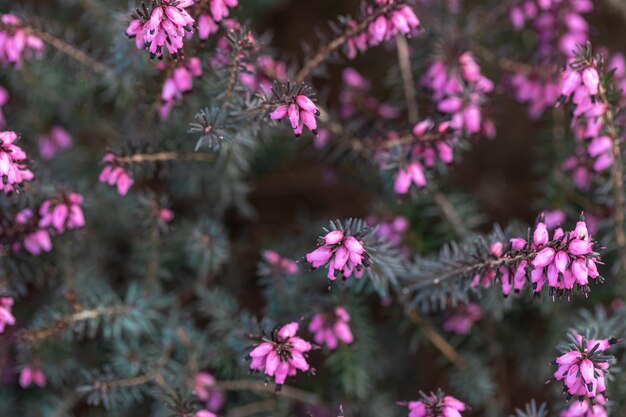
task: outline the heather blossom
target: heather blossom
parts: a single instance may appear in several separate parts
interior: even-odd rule
[[[299,137],[302,133],[304,125],[316,135],[317,133],[317,123],[316,116],[320,116],[320,111],[314,102],[306,92],[305,86],[301,85],[294,93],[290,93],[289,85],[284,85],[276,84],[272,90],[277,100],[276,106],[269,115],[270,120],[280,120],[284,118],[288,119],[295,135]],[[282,94],[277,93],[280,85],[286,92]]]
[[[34,35],[24,27],[21,20],[16,16],[12,14],[5,14],[0,17],[2,24],[0,32],[0,63],[7,65],[13,64],[19,69],[23,64],[24,59],[32,55],[39,57],[43,56],[44,45],[43,41],[38,37]]]
[[[287,377],[290,376],[295,377],[298,371],[306,372],[312,371],[306,359],[306,353],[310,351],[313,347],[310,343],[296,336],[299,326],[298,322],[291,322],[274,331],[271,339],[266,339],[252,350],[249,355],[251,359],[250,369],[254,371],[264,372],[266,376],[266,380],[273,378],[275,382],[277,391],[281,389]]]
[[[143,10],[138,8],[126,31],[127,36],[136,38],[136,45],[138,49],[147,49],[152,59],[156,57],[162,58],[165,48],[174,59],[183,54],[183,41],[187,32],[191,32],[196,22],[185,9],[193,5],[195,0],[162,0],[158,3],[154,3],[151,12],[143,4]]]
[[[174,68],[170,73],[163,86],[161,96],[163,103],[159,111],[159,114],[162,120],[166,120],[169,116],[171,110],[174,104],[182,101],[183,94],[190,92],[193,88],[193,77],[198,78],[202,76],[202,64],[200,58],[194,57],[186,60],[179,60]]]
[[[358,114],[364,114],[375,118],[392,119],[398,118],[401,113],[400,109],[388,103],[382,103],[370,93],[371,87],[371,83],[353,68],[346,68],[343,72],[343,86],[339,96],[340,106],[340,117],[343,119],[348,119],[353,117]]]
[[[216,33],[219,29],[219,23],[230,16],[230,8],[238,7],[238,0],[209,0],[209,9],[207,12],[203,12],[198,18],[197,27],[198,25],[198,33],[200,40],[207,40],[211,34]]]
[[[16,133],[11,131],[0,132],[0,175],[2,178],[2,182],[1,186],[4,192],[8,194],[19,190],[23,183],[34,179],[34,175],[26,166],[27,156],[25,152],[14,143],[19,139]]]
[[[449,68],[447,63],[440,60],[431,65],[423,79],[423,84],[431,91],[439,111],[444,114],[449,115],[452,127],[470,135],[481,133],[490,138],[495,137],[495,127],[492,121],[483,116],[483,107],[487,99],[487,95],[493,91],[494,85],[492,81],[482,75],[480,67],[470,52],[463,52]]]
[[[37,227],[44,229],[47,228],[52,228],[58,233],[63,233],[66,229],[69,230],[84,227],[85,221],[83,211],[81,206],[83,202],[83,198],[80,194],[74,193],[64,195],[59,199],[49,199],[44,201],[40,207],[39,211],[40,219]]]
[[[474,324],[482,318],[482,309],[477,303],[469,303],[456,309],[452,315],[447,318],[443,325],[443,329],[448,332],[452,332],[461,335],[465,335],[469,333]]]
[[[293,275],[298,272],[298,266],[296,262],[290,259],[282,257],[276,251],[272,250],[264,250],[263,253],[263,257],[268,267],[268,272],[274,272],[280,274]]]
[[[27,388],[33,384],[41,388],[46,387],[47,381],[45,374],[39,369],[34,367],[26,367],[21,370],[19,378],[19,383],[22,388]]]
[[[459,400],[449,395],[445,395],[440,389],[437,393],[431,393],[428,395],[420,391],[421,400],[417,401],[413,401],[406,403],[401,403],[400,405],[407,405],[409,409],[409,417],[460,417],[462,416],[461,412],[466,411],[469,407]]]
[[[194,391],[196,395],[201,401],[205,403],[207,410],[213,413],[219,411],[225,401],[225,392],[215,386],[217,381],[214,376],[206,372],[201,372],[196,375],[194,383]]]
[[[319,313],[314,315],[309,324],[308,330],[314,335],[313,339],[316,344],[321,345],[326,345],[328,349],[333,350],[337,348],[339,340],[346,344],[351,344],[354,339],[352,332],[349,325],[350,320],[350,316],[346,309],[342,307],[336,307],[331,313]]]
[[[99,181],[112,186],[116,185],[119,196],[125,196],[134,182],[130,173],[125,170],[123,166],[119,161],[117,156],[109,151],[103,158],[103,162],[105,165],[99,176]]]
[[[274,80],[283,83],[287,82],[287,68],[286,63],[275,59],[267,55],[260,55],[254,63],[242,63],[246,71],[242,71],[239,78],[242,83],[253,91],[261,93],[271,90]]]
[[[396,0],[376,0],[376,6],[381,7],[398,3],[400,7],[392,7],[388,13],[379,16],[372,22],[368,26],[368,42],[372,47],[392,38],[399,33],[410,35],[415,33],[420,26],[420,21],[411,7]],[[373,14],[376,10],[371,6],[368,14]]]
[[[46,134],[41,136],[39,140],[39,149],[42,160],[51,160],[60,152],[70,148],[72,145],[72,137],[62,126],[55,126]]]
[[[608,413],[604,407],[608,400],[603,395],[599,394],[594,397],[593,402],[586,398],[581,400],[573,401],[571,405],[560,413],[558,417],[608,417]]]
[[[570,334],[570,346],[552,363],[559,368],[554,373],[552,379],[546,382],[559,381],[564,381],[564,393],[568,400],[576,395],[580,399],[587,398],[593,402],[597,396],[606,391],[606,383],[605,376],[608,372],[610,365],[615,358],[603,353],[620,340],[615,338],[595,340],[586,338],[578,334]]]
[[[5,297],[0,297],[0,335],[4,332],[7,325],[12,327],[16,322],[15,318],[12,313],[12,307],[15,301],[11,298]]]
[[[363,277],[364,269],[369,267],[370,263],[370,258],[363,245],[363,242],[359,239],[362,232],[356,235],[352,236],[340,230],[334,230],[321,237],[318,243],[319,247],[314,251],[307,254],[306,259],[314,269],[324,266],[328,266],[328,272],[327,276],[329,280],[334,281],[337,277],[348,278],[354,273],[356,278]]]

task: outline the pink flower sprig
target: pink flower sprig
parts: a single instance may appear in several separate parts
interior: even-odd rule
[[[43,57],[44,46],[44,42],[25,28],[21,20],[16,16],[12,14],[3,14],[0,18],[0,63],[5,66],[13,64],[17,69],[21,68],[25,59],[33,55],[38,58]]]
[[[305,372],[314,373],[314,369],[311,368],[307,361],[307,353],[313,349],[312,344],[296,336],[299,326],[298,322],[291,322],[272,332],[271,338],[266,338],[250,352],[249,356],[251,359],[250,368],[252,371],[263,372],[266,376],[266,381],[273,379],[276,385],[276,390],[280,391],[288,376],[295,377],[298,371]]]
[[[353,344],[354,338],[349,323],[351,318],[345,307],[335,307],[332,312],[328,312],[318,313],[313,316],[308,327],[309,332],[314,335],[313,339],[316,344],[320,345],[325,345],[328,349],[333,350],[337,348],[340,341],[346,344]]]
[[[354,233],[351,232],[352,221],[350,219],[343,228],[341,222],[337,222],[339,227],[332,221],[330,230],[324,227],[325,235],[321,237],[318,242],[318,248],[306,255],[306,261],[315,269],[326,266],[328,270],[327,276],[330,281],[334,281],[339,277],[346,279],[354,274],[357,279],[362,277],[366,269],[370,267],[370,257],[365,248],[362,239],[370,230],[365,228]]]
[[[465,335],[469,333],[474,324],[482,318],[482,310],[479,304],[473,303],[469,303],[456,309],[446,320],[443,325],[443,329],[448,332],[452,332],[461,335]]]
[[[194,0],[151,0],[149,8],[143,1],[141,7],[137,9],[126,31],[127,36],[136,38],[136,45],[138,49],[147,49],[150,53],[151,60],[157,57],[161,59],[166,48],[174,60],[183,55],[183,41],[187,33],[192,31],[195,26],[195,21],[186,9],[194,4]]]
[[[117,187],[118,194],[121,196],[125,196],[132,185],[133,185],[134,181],[130,173],[126,169],[124,165],[119,161],[118,156],[111,152],[107,152],[103,158],[104,167],[99,176],[99,181],[106,184]]]
[[[608,417],[608,413],[605,407],[607,400],[603,395],[596,395],[593,402],[586,398],[572,402],[570,406],[559,413],[559,417]]]
[[[495,137],[496,132],[494,123],[484,115],[484,108],[488,100],[487,95],[493,91],[494,85],[492,81],[482,75],[481,69],[471,52],[464,52],[451,62],[440,60],[431,65],[422,80],[423,85],[432,92],[433,99],[437,106],[438,111],[450,117],[452,127],[466,134],[471,135],[481,134],[489,138]]]
[[[53,126],[48,133],[41,136],[39,140],[39,151],[42,159],[47,161],[51,160],[59,153],[72,147],[72,138],[68,131],[60,126]]]
[[[52,229],[59,234],[69,230],[80,228],[85,226],[85,220],[82,208],[83,198],[80,194],[74,193],[62,194],[59,198],[49,199],[45,200],[40,207],[39,212],[40,219],[38,223],[38,227],[44,229]]]
[[[406,405],[409,409],[408,417],[462,417],[462,412],[470,409],[467,405],[461,401],[449,395],[446,395],[442,390],[438,390],[437,393],[433,393],[427,394],[420,392],[421,399],[417,401],[413,401],[406,403],[397,403],[400,405]]]
[[[311,91],[305,84],[301,84],[297,87],[292,86],[288,81],[287,85],[276,82],[272,89],[273,99],[269,104],[273,110],[269,114],[270,120],[280,120],[286,118],[297,137],[301,136],[304,125],[315,135],[317,135],[317,122],[316,117],[320,115],[320,111],[314,102],[315,98]]]
[[[162,121],[168,119],[171,110],[174,104],[181,102],[184,94],[189,93],[193,88],[193,79],[202,77],[202,64],[200,59],[196,57],[179,60],[174,68],[169,74],[164,83],[161,94],[161,98],[163,103],[159,110],[159,115]],[[168,70],[164,64],[162,70]]]
[[[261,93],[270,91],[274,82],[285,83],[288,81],[287,66],[285,62],[275,59],[268,55],[261,55],[253,62],[245,62],[242,64],[245,69],[239,76],[240,82],[253,91]]]
[[[215,386],[217,381],[214,376],[207,372],[199,372],[196,376],[194,382],[194,391],[197,397],[205,404],[208,411],[212,413],[218,412],[226,400],[224,391]]]
[[[45,375],[41,369],[33,367],[26,367],[21,370],[19,378],[19,383],[22,388],[27,388],[33,384],[41,388],[45,387],[47,384],[47,379]]]
[[[580,399],[589,399],[593,406],[596,397],[606,391],[606,375],[611,364],[615,362],[615,358],[604,353],[612,346],[621,341],[615,338],[603,339],[590,339],[572,331],[568,336],[570,343],[568,347],[562,349],[561,354],[552,364],[558,367],[552,378],[546,382],[563,381],[566,400],[576,396]]]
[[[12,247],[14,251],[19,251],[22,247],[32,255],[37,256],[45,252],[50,252],[52,249],[52,243],[50,235],[50,231],[46,228],[38,227],[39,219],[32,210],[27,208],[18,212],[15,217],[15,223],[18,227],[13,237]]]
[[[34,179],[34,174],[28,169],[27,164],[28,159],[26,154],[16,143],[18,140],[18,136],[15,132],[9,131],[0,132],[0,177],[2,181],[0,185],[5,194],[10,194],[14,192],[19,192],[24,182],[31,181]]]
[[[201,40],[205,40],[209,38],[211,34],[216,33],[219,29],[219,23],[229,17],[230,13],[230,9],[238,7],[238,0],[208,0],[208,9],[204,9],[199,12],[198,23],[197,22],[198,30],[198,35]]]
[[[6,326],[12,326],[16,324],[16,320],[12,313],[12,307],[14,303],[13,298],[5,297],[0,297],[0,334],[4,333]]]
[[[364,115],[372,118],[395,119],[401,115],[400,109],[390,104],[381,102],[371,94],[371,83],[353,68],[346,68],[343,72],[343,85],[339,96],[340,106],[340,117],[343,119],[349,119],[358,115]]]
[[[285,257],[283,257],[277,252],[273,250],[266,250],[262,252],[263,262],[261,262],[258,269],[259,275],[264,276],[270,275],[274,276],[289,275],[294,275],[298,273],[298,264],[294,261]]]

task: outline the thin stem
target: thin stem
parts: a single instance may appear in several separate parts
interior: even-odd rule
[[[233,94],[237,83],[239,71],[240,66],[242,57],[242,48],[239,42],[237,42],[237,48],[234,54],[234,61],[230,71],[228,80],[228,84],[225,95],[225,107],[230,107]]]
[[[434,201],[439,207],[452,227],[456,235],[461,238],[466,237],[470,232],[464,224],[461,216],[450,201],[445,194],[438,190],[435,184],[431,184],[433,192],[432,196]]]
[[[214,154],[198,153],[188,153],[166,152],[157,152],[159,153],[145,154],[137,154],[126,156],[119,156],[115,158],[119,163],[126,164],[149,162],[160,162],[177,160],[194,161],[202,161],[209,162],[214,160]]]
[[[275,389],[262,381],[252,380],[234,380],[232,381],[220,381],[216,383],[215,387],[228,391],[254,391],[271,393],[275,393]],[[317,395],[292,387],[284,386],[278,395],[286,397],[303,403],[315,405],[320,404],[320,400]]]
[[[330,57],[336,51],[340,48],[351,38],[366,30],[370,23],[374,22],[377,18],[397,8],[406,4],[406,1],[398,1],[375,9],[373,13],[360,22],[356,26],[347,29],[340,35],[318,50],[316,54],[311,58],[307,62],[304,66],[297,74],[295,78],[296,83],[302,83],[311,73],[315,69]]]
[[[451,344],[449,344],[435,329],[430,326],[416,310],[412,309],[408,313],[410,320],[417,325],[418,325],[424,334],[435,347],[457,368],[461,370],[466,369],[466,364],[464,360]]]
[[[404,92],[408,115],[409,121],[412,125],[416,124],[419,119],[419,113],[416,95],[415,81],[414,80],[410,57],[410,51],[408,43],[405,37],[400,34],[396,36],[396,42],[399,64],[403,82]]]

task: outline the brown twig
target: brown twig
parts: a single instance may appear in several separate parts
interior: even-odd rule
[[[432,183],[431,187],[433,192],[432,197],[434,201],[441,210],[457,236],[462,238],[468,236],[469,232],[467,228],[464,224],[461,216],[445,194],[438,190],[436,186]]]
[[[427,323],[424,320],[420,314],[415,310],[413,309],[408,312],[408,316],[412,322],[419,326],[421,330],[431,343],[458,369],[462,370],[466,368],[466,365],[464,360],[452,345],[451,345],[434,329]]]
[[[188,153],[166,152],[157,152],[159,153],[145,154],[137,154],[125,156],[120,156],[116,157],[116,161],[123,164],[127,164],[149,162],[159,162],[179,160],[192,161],[200,161],[209,162],[214,160],[214,154],[198,153]]]
[[[302,83],[310,74],[310,73],[325,61],[336,51],[340,48],[351,38],[366,30],[370,23],[374,22],[377,18],[393,10],[406,3],[405,1],[399,1],[383,6],[377,9],[354,27],[346,29],[343,33],[325,45],[321,47],[313,57],[309,59],[306,63],[300,70],[295,77],[296,83]]]
[[[419,111],[416,96],[416,91],[410,59],[410,50],[405,36],[397,35],[396,38],[396,43],[399,65],[403,81],[404,92],[408,115],[409,122],[413,125],[417,123],[419,119]]]

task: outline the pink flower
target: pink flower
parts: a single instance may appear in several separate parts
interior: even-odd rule
[[[221,408],[225,401],[225,395],[224,391],[216,387],[216,379],[210,374],[205,372],[201,372],[196,375],[194,387],[194,390],[198,398],[206,404],[207,409],[211,412],[217,412]]]
[[[162,119],[168,119],[170,111],[174,104],[181,102],[184,94],[190,92],[193,87],[193,77],[197,78],[202,76],[202,67],[201,60],[196,57],[178,61],[177,65],[166,80],[163,86],[161,96],[163,103],[159,113]]]
[[[194,417],[218,417],[214,413],[208,410],[199,410],[199,411],[195,413]]]
[[[44,201],[39,210],[40,219],[38,225],[39,228],[44,229],[51,228],[59,233],[63,233],[66,229],[70,230],[86,226],[82,208],[83,198],[80,194],[74,193],[64,194],[59,200],[52,199]]]
[[[448,332],[453,332],[462,335],[468,334],[475,323],[481,319],[482,315],[482,311],[479,305],[475,303],[469,303],[469,304],[462,306],[455,311],[452,315],[448,317],[443,326],[444,330]]]
[[[328,279],[332,281],[336,280],[338,276],[345,278],[350,277],[354,271],[357,278],[362,276],[364,269],[369,267],[369,256],[365,250],[363,243],[355,237],[347,235],[340,231],[336,230],[328,233],[320,239],[320,247],[314,251],[307,254],[306,259],[314,269],[327,265],[328,267]]]
[[[608,417],[608,413],[604,407],[607,401],[603,395],[596,395],[593,403],[588,399],[586,398],[582,400],[573,401],[571,405],[560,413],[558,417]]]
[[[34,175],[27,167],[27,155],[20,147],[15,144],[18,139],[17,133],[10,131],[0,132],[0,176],[2,179],[0,186],[6,194],[17,192],[24,182],[34,180]]]
[[[174,218],[174,214],[172,210],[166,208],[162,208],[160,209],[159,210],[159,219],[163,221],[164,223],[168,223],[171,222]]]
[[[332,313],[319,313],[314,315],[309,325],[308,329],[314,336],[314,342],[319,345],[326,345],[331,350],[337,349],[338,344],[338,340],[346,344],[351,344],[354,340],[353,335],[349,326],[350,316],[346,310],[342,307],[336,307]]]
[[[68,149],[72,146],[72,139],[69,133],[63,128],[59,126],[54,126],[49,133],[40,137],[39,142],[39,149],[42,159],[47,160],[51,160],[61,151]]]
[[[162,0],[159,4],[153,3],[153,9],[146,14],[142,11],[138,9],[138,14],[137,18],[131,21],[126,31],[127,36],[131,37],[136,37],[136,45],[138,49],[147,49],[150,53],[152,59],[156,57],[162,58],[165,48],[175,60],[183,51],[183,42],[186,32],[191,32],[195,24],[195,20],[191,16],[185,9],[193,5],[195,0],[182,0],[178,1],[168,0]]]
[[[421,399],[418,401],[412,401],[407,403],[409,410],[409,417],[461,417],[461,412],[465,411],[467,407],[463,402],[451,396],[445,394],[440,390],[436,393],[431,393],[428,395],[420,391]]]
[[[277,106],[270,112],[269,117],[272,120],[280,120],[287,117],[296,137],[300,136],[305,126],[317,136],[317,123],[316,116],[320,116],[320,111],[312,100],[302,92],[306,89],[303,84],[295,93],[291,92],[286,92],[277,103],[273,103]],[[285,89],[285,85],[277,85]]]
[[[311,370],[306,358],[306,353],[310,351],[313,347],[310,343],[296,336],[299,326],[298,322],[292,322],[273,332],[272,336],[272,340],[267,340],[257,346],[251,351],[249,355],[251,359],[250,369],[254,371],[264,372],[268,379],[273,378],[275,382],[277,391],[279,391],[286,380],[287,376],[296,376],[298,371],[306,372]]]
[[[131,176],[124,168],[115,154],[108,152],[103,158],[104,168],[100,174],[99,179],[100,182],[105,183],[112,186],[116,184],[119,196],[125,196],[134,182]]]
[[[15,324],[16,320],[12,313],[12,307],[15,301],[11,298],[6,297],[2,297],[0,300],[0,334],[3,333],[7,325],[12,326]]]
[[[43,56],[44,45],[43,41],[30,33],[24,28],[20,19],[14,15],[10,14],[3,14],[0,18],[4,27],[0,31],[0,62],[4,65],[14,64],[18,68],[22,67],[24,59],[34,55],[39,58]]]
[[[552,363],[558,367],[553,376],[548,382],[555,381],[564,381],[564,392],[568,399],[574,396],[593,400],[600,394],[606,391],[606,384],[605,375],[608,371],[610,364],[611,357],[606,356],[603,352],[620,341],[614,338],[599,340],[588,340],[580,335],[576,334],[574,338],[577,344],[570,344],[572,350],[565,352]]]
[[[292,260],[285,258],[281,257],[276,251],[271,250],[267,250],[263,252],[263,256],[268,265],[269,265],[272,272],[277,272],[280,274],[292,275],[297,274],[298,270],[298,264]]]
[[[37,385],[38,387],[42,388],[46,386],[47,382],[45,375],[40,369],[31,367],[26,367],[21,370],[19,378],[19,383],[22,388],[26,388],[33,384]]]
[[[32,210],[28,209],[24,209],[17,213],[15,217],[15,222],[23,227],[22,240],[23,247],[30,253],[35,256],[37,256],[43,252],[50,252],[52,248],[52,244],[49,232],[45,229],[39,228],[37,220]]]

